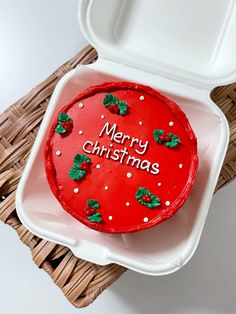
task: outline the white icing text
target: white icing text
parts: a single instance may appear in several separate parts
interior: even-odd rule
[[[147,151],[149,142],[125,134],[121,132],[117,132],[118,128],[116,124],[111,125],[107,122],[106,122],[100,132],[98,137],[103,137],[104,134],[110,137],[111,142],[114,142],[118,144],[126,145],[126,147],[119,149],[115,149],[106,147],[100,144],[98,140],[94,142],[88,140],[84,142],[82,148],[85,153],[89,154],[98,155],[98,156],[116,161],[122,164],[124,164],[144,170],[153,174],[159,174],[159,163],[153,163],[148,160],[144,159],[143,160],[137,157],[132,156],[129,152],[127,147],[133,148],[135,152],[140,155],[144,155]]]

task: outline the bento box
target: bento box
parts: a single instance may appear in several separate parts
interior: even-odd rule
[[[22,223],[33,233],[50,241],[69,247],[77,257],[102,265],[116,263],[138,272],[151,275],[160,275],[169,274],[179,269],[188,262],[193,255],[198,245],[227,148],[229,137],[229,129],[225,116],[211,100],[210,93],[215,86],[233,82],[236,78],[236,61],[233,51],[236,46],[235,33],[236,10],[235,1],[220,0],[194,1],[181,0],[177,2],[156,0],[80,0],[78,14],[80,26],[89,43],[95,47],[98,53],[98,60],[90,65],[81,65],[66,74],[56,86],[17,190],[16,200],[17,212]],[[51,192],[45,176],[43,152],[49,128],[53,118],[65,104],[87,87],[109,81],[130,81],[151,86],[176,102],[187,116],[198,139],[199,168],[195,184],[188,199],[179,212],[170,219],[155,227],[143,231],[130,234],[106,234],[95,231],[84,226],[63,210]]]

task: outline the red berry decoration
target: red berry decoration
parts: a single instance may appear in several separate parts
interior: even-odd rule
[[[149,195],[148,194],[144,194],[146,195],[142,196],[142,201],[146,203],[150,203],[151,201],[151,199]]]
[[[147,188],[143,187],[139,187],[136,193],[136,198],[138,202],[142,205],[152,209],[155,208],[156,208],[160,205],[160,201],[159,198],[152,194]]]
[[[86,205],[84,209],[86,215],[89,216],[95,213],[96,211],[97,210],[88,205]]]
[[[163,141],[167,142],[171,141],[171,137],[169,135],[165,135],[165,140]]]
[[[111,104],[108,108],[108,109],[111,113],[115,113],[115,114],[119,113],[119,109],[117,105],[115,104]]]
[[[115,104],[113,104],[109,106],[108,109],[111,113],[114,113],[115,108],[114,110],[115,106]]]
[[[68,132],[70,132],[72,130],[72,126],[73,126],[71,122],[69,121],[64,121],[66,122],[62,122],[61,124],[64,129]]]
[[[171,138],[168,134],[164,133],[159,137],[159,140],[163,142],[167,142],[171,141]]]
[[[114,109],[114,113],[118,114],[120,111],[119,107],[116,105],[115,105]]]
[[[164,142],[165,140],[165,135],[164,134],[160,136],[159,139],[160,141]]]
[[[88,171],[90,167],[90,163],[89,163],[85,161],[83,161],[80,166],[79,169],[82,170],[83,170],[87,172]]]

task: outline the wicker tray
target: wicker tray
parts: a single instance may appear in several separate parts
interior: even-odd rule
[[[88,46],[76,56],[58,69],[53,74],[24,97],[9,108],[0,117],[0,193],[1,197],[0,212],[0,220],[14,228],[17,232],[22,242],[28,246],[31,250],[33,259],[37,266],[45,270],[51,277],[54,282],[61,289],[68,300],[75,306],[79,308],[86,306],[92,302],[98,295],[121,275],[125,270],[125,268],[117,265],[98,266],[75,257],[68,248],[41,239],[29,232],[20,222],[17,216],[15,208],[15,191],[32,145],[38,132],[39,126],[44,114],[54,88],[60,78],[67,72],[75,67],[79,63],[84,64],[93,62],[97,57],[96,51],[92,47]],[[217,88],[212,93],[212,98],[223,111],[229,121],[231,132],[231,137],[229,146],[224,165],[219,178],[217,190],[236,176],[236,83],[231,85]]]

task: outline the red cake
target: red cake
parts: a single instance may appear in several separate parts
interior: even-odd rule
[[[176,103],[149,87],[129,82],[110,82],[90,87],[79,95],[59,112],[51,128],[45,147],[45,166],[48,182],[53,193],[64,209],[79,221],[90,228],[103,232],[112,233],[125,233],[139,231],[156,225],[171,217],[181,207],[188,197],[195,180],[198,165],[197,148],[197,140],[186,116]]]

